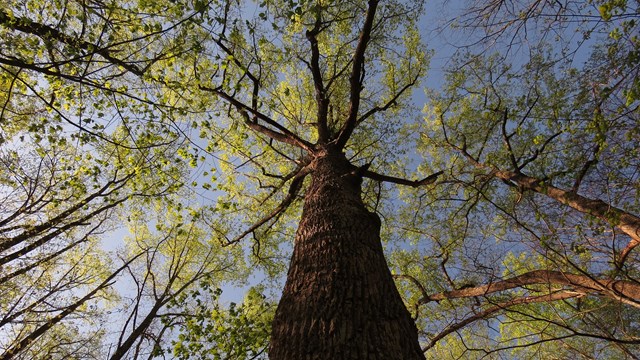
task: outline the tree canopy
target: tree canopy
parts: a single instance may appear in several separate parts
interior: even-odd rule
[[[351,329],[334,310],[351,306],[360,294],[394,304],[394,291],[377,294],[389,273],[412,319],[406,339],[389,339],[400,344],[417,331],[418,358],[538,357],[543,358],[640,358],[640,256],[636,248],[640,241],[640,37],[640,2],[631,0],[554,1],[510,0],[431,3],[418,0],[318,1],[84,0],[9,0],[0,5],[0,314],[0,359],[170,358],[235,359],[286,358],[281,343],[292,312],[325,309],[325,286],[332,303],[318,321],[301,326],[354,343],[351,352],[378,359],[376,349],[357,347],[367,329]],[[317,297],[298,298],[307,290],[293,279],[306,278]],[[441,55],[443,41],[455,42],[457,51]],[[309,244],[329,244],[334,236],[337,246],[307,251]],[[364,230],[348,231],[371,213]],[[342,254],[327,261],[322,253]],[[361,248],[342,244],[351,238]],[[241,289],[247,295],[224,297]]]

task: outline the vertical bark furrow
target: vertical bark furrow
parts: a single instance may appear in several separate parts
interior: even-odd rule
[[[424,359],[418,343],[417,330],[396,289],[384,257],[379,235],[381,223],[376,215],[367,211],[360,197],[360,180],[353,175],[353,166],[349,164],[342,154],[331,154],[315,160],[312,183],[306,195],[302,219],[296,236],[294,250],[284,291],[274,320],[270,351],[270,360],[291,359]]]

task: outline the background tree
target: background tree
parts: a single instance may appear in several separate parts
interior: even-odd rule
[[[229,260],[238,252],[228,251],[218,258],[219,242],[208,241],[201,230],[186,233],[181,228],[179,217],[197,213],[197,209],[187,209],[193,196],[183,187],[190,177],[183,128],[169,119],[177,107],[146,98],[154,94],[150,91],[126,90],[148,65],[179,51],[170,40],[173,27],[166,29],[143,13],[133,14],[127,3],[61,2],[46,4],[35,2],[8,2],[0,6],[2,107],[0,127],[0,141],[3,169],[1,173],[0,268],[2,358],[103,358],[114,355],[130,357],[151,353],[139,344],[149,344],[149,323],[157,322],[168,301],[195,284],[200,277],[217,275],[234,264],[235,270],[229,279],[242,277],[242,259]],[[160,237],[152,237],[146,227],[130,227],[134,244],[122,249],[123,228],[154,208],[161,214],[168,212],[176,214]],[[141,284],[130,302],[129,282]],[[172,9],[174,15],[190,10],[178,4]],[[196,250],[194,243],[198,243],[198,255],[185,256]],[[168,220],[147,216],[146,221]],[[196,229],[195,221],[184,228]],[[184,242],[196,234],[197,240]]]
[[[517,2],[503,1],[475,5],[457,23],[479,32],[469,37],[479,45],[467,47],[453,61],[444,91],[432,98],[426,109],[426,126],[421,129],[426,157],[440,166],[450,164],[451,172],[438,189],[418,199],[433,209],[414,212],[410,225],[401,225],[417,235],[429,234],[436,246],[396,257],[403,283],[410,292],[427,336],[426,353],[450,357],[481,357],[498,352],[520,357],[532,354],[547,358],[637,358],[638,346],[636,320],[638,313],[637,275],[638,203],[637,149],[632,139],[637,138],[638,116],[637,77],[637,9],[630,3]],[[418,230],[410,226],[436,222],[442,227],[424,226]],[[440,272],[440,279],[428,275]],[[442,320],[449,322],[443,330]]]

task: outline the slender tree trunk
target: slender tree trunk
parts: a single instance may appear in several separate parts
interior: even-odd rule
[[[396,288],[384,257],[380,239],[380,221],[377,215],[366,210],[360,196],[361,178],[355,167],[348,162],[343,154],[335,151],[327,151],[317,156],[312,163],[312,183],[306,194],[303,214],[296,236],[294,250],[284,291],[274,319],[269,352],[270,360],[317,359],[424,359],[418,340],[416,327]]]
[[[134,329],[124,342],[120,343],[119,345],[112,355],[110,359],[113,360],[118,360],[123,358],[129,351],[136,341],[140,340],[144,333],[149,327],[154,319],[156,318],[158,313],[162,307],[165,303],[161,300],[157,300],[153,307],[145,317],[143,321]],[[126,327],[122,330],[123,334],[126,330]]]

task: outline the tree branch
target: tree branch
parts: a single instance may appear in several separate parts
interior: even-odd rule
[[[387,103],[382,106],[376,106],[368,111],[357,120],[356,125],[364,121],[368,118],[379,112],[387,111],[391,106],[395,105],[398,98],[409,89],[417,83],[418,77],[417,77],[407,84],[394,95],[392,99],[390,99]]]
[[[571,190],[566,190],[558,188],[540,179],[528,176],[518,172],[501,170],[489,165],[483,164],[467,152],[466,146],[460,147],[447,140],[447,144],[459,152],[472,164],[478,168],[491,169],[490,175],[502,180],[509,185],[515,185],[522,190],[530,190],[547,196],[578,211],[598,218],[616,227],[631,238],[628,244],[620,253],[615,261],[617,266],[621,267],[632,250],[640,244],[640,217],[634,215],[624,210],[613,206],[598,199],[593,199],[582,196]]]
[[[283,200],[273,211],[261,219],[235,238],[227,241],[227,243],[222,246],[227,246],[238,242],[267,222],[275,217],[283,211],[286,210],[296,196],[302,185],[304,179],[311,171],[310,167],[306,166],[300,170],[293,179],[290,185],[287,196]]]
[[[522,170],[525,166],[534,161],[538,158],[539,155],[543,153],[546,147],[551,141],[557,137],[562,134],[562,131],[556,133],[551,136],[543,143],[541,147],[535,150],[532,156],[525,160],[517,166],[518,171]],[[517,160],[519,161],[522,159],[520,158]]]
[[[322,75],[319,62],[320,57],[317,36],[321,30],[322,21],[321,14],[321,8],[319,5],[315,7],[316,16],[314,28],[306,32],[306,36],[311,45],[311,61],[309,65],[312,74],[315,91],[315,97],[318,109],[317,114],[317,119],[318,143],[324,143],[328,140],[330,136],[327,123],[328,110],[330,101],[327,97],[326,90],[328,90],[324,87]]]
[[[70,314],[89,300],[94,297],[97,292],[110,286],[119,273],[128,267],[131,263],[145,253],[142,252],[135,255],[109,276],[105,280],[79,300],[70,305],[61,312],[36,329],[0,356],[0,359],[5,360],[11,359],[24,349],[31,343]]]
[[[437,342],[452,333],[478,320],[484,319],[497,312],[516,305],[525,304],[544,302],[548,302],[584,296],[583,294],[565,291],[561,291],[541,296],[536,296],[519,298],[496,305],[475,314],[457,323],[451,325],[431,339],[428,345],[427,345],[421,350],[425,352],[435,346]]]
[[[1,244],[0,251],[5,251],[25,241],[33,238],[51,229],[55,229],[54,235],[48,235],[47,238],[54,236],[76,225],[80,225],[102,212],[117,205],[116,203],[107,203],[99,207],[88,215],[84,214],[79,218],[65,224],[62,223],[84,207],[99,198],[105,198],[110,194],[124,187],[127,183],[135,174],[133,172],[120,179],[116,177],[107,182],[99,189],[73,204],[67,209],[47,220],[37,225],[32,226],[16,236],[10,238],[0,237]],[[128,198],[124,197],[115,201],[119,204]],[[4,264],[4,258],[1,259],[0,264]]]
[[[510,140],[514,133],[510,134],[507,134],[506,126],[508,122],[508,110],[509,109],[505,108],[501,125],[501,129],[503,141],[507,149],[512,167],[515,169],[519,169],[512,146]]]
[[[426,290],[422,284],[414,277],[409,275],[403,274],[394,274],[393,277],[397,279],[404,279],[408,280],[416,286],[420,291],[423,297],[424,298],[428,298],[429,296]]]
[[[362,75],[364,67],[365,53],[370,37],[372,31],[374,18],[377,10],[378,0],[369,0],[365,21],[353,58],[353,64],[352,71],[350,75],[350,107],[348,117],[339,133],[336,144],[339,150],[344,148],[357,124],[358,113],[359,109],[362,86]]]
[[[620,266],[623,264],[630,251],[640,244],[640,218],[621,209],[613,206],[601,200],[588,198],[575,193],[571,191],[561,189],[544,182],[543,180],[531,177],[516,172],[498,170],[493,172],[494,176],[505,181],[511,182],[524,190],[531,190],[538,193],[546,195],[553,199],[578,211],[599,218],[616,227],[627,235],[631,237],[630,242],[620,254],[615,262]]]
[[[480,286],[456,290],[430,295],[419,300],[419,304],[425,304],[431,301],[439,301],[448,299],[474,297],[479,296],[484,296],[498,292],[528,285],[541,284],[571,286],[574,290],[585,294],[592,293],[604,294],[604,295],[632,306],[640,308],[640,284],[632,281],[605,279],[593,279],[587,276],[547,270],[535,270],[501,281]]]
[[[309,152],[311,152],[313,148],[312,144],[300,138],[285,127],[279,124],[274,120],[258,111],[245,104],[218,88],[211,88],[201,85],[199,89],[213,93],[221,97],[238,110],[243,117],[247,126],[248,126],[253,130],[261,133],[275,140],[299,147]],[[281,131],[279,132],[273,130],[261,125],[256,121],[259,119]],[[253,116],[250,118],[249,113]]]
[[[11,29],[38,36],[44,39],[54,39],[63,43],[89,52],[98,54],[113,64],[121,67],[139,76],[145,73],[148,66],[142,69],[133,64],[124,61],[113,56],[106,46],[102,48],[94,44],[74,38],[46,25],[34,22],[28,18],[20,17],[12,18],[5,12],[0,9],[0,24],[1,24]]]
[[[578,174],[571,190],[572,192],[577,193],[582,182],[587,173],[591,167],[598,162],[598,154],[600,150],[600,145],[596,144],[593,151],[593,157],[586,162],[581,169]]]
[[[432,174],[421,180],[409,180],[401,178],[380,174],[369,170],[365,170],[362,174],[362,176],[373,179],[378,181],[389,182],[412,187],[417,187],[429,185],[435,182],[438,176],[442,174],[444,171],[439,171],[433,174]]]

